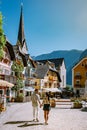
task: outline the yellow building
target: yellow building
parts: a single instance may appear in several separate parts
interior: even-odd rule
[[[56,66],[55,67],[56,69],[59,73],[61,80],[60,84],[60,88],[65,88],[66,86],[66,67],[64,58],[56,58],[52,59],[48,59],[42,60],[38,60],[38,62],[49,65],[52,67]]]
[[[82,59],[73,67],[72,72],[72,85],[74,89],[74,92],[79,95],[83,95],[85,91],[85,86],[87,79],[87,57],[82,57],[84,58],[80,58]]]
[[[55,68],[56,67],[51,67],[50,65],[46,64],[40,64],[42,63],[38,64],[36,69],[35,76],[36,74],[35,84],[35,88],[41,89],[46,88],[58,88],[61,81],[60,76],[58,72]]]

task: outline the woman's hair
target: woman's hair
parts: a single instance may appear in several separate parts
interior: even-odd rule
[[[50,100],[49,95],[46,91],[46,95],[48,98],[48,100]]]

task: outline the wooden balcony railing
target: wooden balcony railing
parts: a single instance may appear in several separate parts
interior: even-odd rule
[[[83,77],[80,75],[75,75],[75,79],[81,79]]]
[[[74,87],[77,88],[81,88],[84,87],[80,84],[75,84]]]
[[[17,81],[16,77],[15,77],[11,75],[0,75],[0,79],[5,80],[11,83],[16,84],[17,82]]]
[[[58,80],[57,79],[57,77],[53,76],[49,76],[49,80],[54,81]]]

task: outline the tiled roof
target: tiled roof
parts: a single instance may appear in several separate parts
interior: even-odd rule
[[[14,60],[15,58],[15,54],[13,48],[13,47],[8,40],[7,42],[6,40],[6,46],[8,49],[10,54],[11,60]]]
[[[80,60],[84,58],[85,57],[87,57],[87,49],[85,49],[81,54],[80,58],[78,59]]]
[[[58,58],[54,59],[48,59],[42,60],[38,60],[38,62],[46,63],[48,61],[52,62],[56,65],[54,66],[57,67],[61,65],[62,65],[62,63],[64,59],[65,58]]]
[[[52,71],[56,73],[58,77],[58,79],[61,83],[61,79],[60,76],[58,72],[55,68],[52,68],[46,64],[44,65],[45,64],[41,65],[38,65],[35,73],[37,78],[43,79],[46,75],[48,72],[48,71]]]
[[[38,65],[35,73],[37,77],[38,78],[43,79],[47,73],[49,69],[50,68],[46,65]]]

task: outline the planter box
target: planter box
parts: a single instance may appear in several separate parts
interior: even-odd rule
[[[51,102],[51,107],[55,107],[56,105],[56,103],[54,99],[52,99]]]
[[[1,103],[0,105],[0,112],[6,111],[6,107],[4,107]]]
[[[82,103],[73,103],[73,108],[82,108]]]
[[[22,97],[17,97],[16,99],[15,97],[15,102],[23,102],[24,100],[24,98]]]

